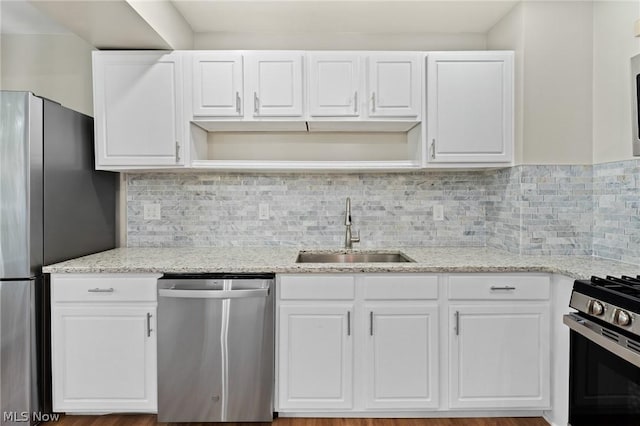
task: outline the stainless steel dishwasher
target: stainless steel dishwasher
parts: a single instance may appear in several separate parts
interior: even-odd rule
[[[274,274],[165,274],[158,282],[158,422],[228,422],[271,421],[273,414],[274,360]]]

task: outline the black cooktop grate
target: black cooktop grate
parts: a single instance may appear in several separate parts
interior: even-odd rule
[[[574,290],[586,295],[593,297],[603,302],[607,302],[615,305],[635,312],[640,314],[640,276],[633,277],[625,276],[620,277],[608,276],[604,278],[592,276],[590,280],[576,280],[574,284]]]
[[[626,276],[619,278],[612,276],[608,276],[604,278],[593,276],[591,279],[591,283],[596,286],[600,286],[604,288],[636,299],[640,302],[640,281],[638,277],[634,278]]]

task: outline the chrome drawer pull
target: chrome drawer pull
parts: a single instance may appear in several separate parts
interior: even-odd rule
[[[114,292],[114,288],[109,288],[105,289],[99,288],[95,288],[91,289],[88,289],[88,292],[93,293],[112,293]]]
[[[349,311],[347,311],[347,336],[350,336],[351,334],[351,312]]]
[[[512,291],[516,289],[516,287],[510,286],[501,286],[503,287],[497,286],[491,286],[490,289],[496,291],[494,290],[499,290]]]

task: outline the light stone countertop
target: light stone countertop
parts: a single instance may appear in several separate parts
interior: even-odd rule
[[[197,247],[176,248],[119,248],[43,267],[44,273],[191,273],[214,272],[241,273],[254,272],[277,273],[330,273],[389,272],[452,273],[509,272],[536,272],[555,273],[578,279],[588,278],[592,275],[640,275],[640,265],[636,265],[586,256],[531,256],[519,255],[492,248],[464,248],[456,247],[420,248],[412,247],[385,249],[384,251],[400,251],[416,262],[410,263],[295,264],[299,248]],[[333,248],[326,250],[338,253],[345,251]],[[308,251],[325,250],[313,248]],[[376,250],[361,250],[369,252]]]

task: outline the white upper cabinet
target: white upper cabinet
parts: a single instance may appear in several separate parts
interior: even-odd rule
[[[429,151],[429,163],[512,163],[513,156],[513,52],[440,52],[427,54],[427,143]]]
[[[416,53],[394,52],[316,52],[307,54],[308,72],[309,113],[311,120],[317,117],[344,117],[350,120],[376,121],[382,119],[407,120],[417,122],[421,113],[422,92],[420,55]],[[399,129],[398,125],[388,128],[389,131]]]
[[[302,117],[304,113],[303,104],[303,77],[302,73],[303,61],[303,52],[253,52],[246,55],[248,67],[246,71],[248,91],[245,101],[251,108],[253,117]]]
[[[153,52],[111,52],[95,51],[93,56],[94,109],[95,119],[96,169],[135,166],[147,167],[164,166],[178,166],[184,164],[184,130],[186,125],[182,112],[183,92],[182,88],[183,82],[181,57],[179,53]]]
[[[360,56],[352,53],[311,53],[307,55],[308,69],[309,116],[348,117],[356,117],[360,115],[359,99],[360,95]]]
[[[192,57],[192,107],[194,116],[237,117],[243,117],[243,58],[242,54],[206,52],[197,52]]]
[[[96,169],[125,170],[187,167],[208,169],[331,170],[411,170],[421,168],[483,167],[505,167],[513,164],[513,52],[307,51],[237,51],[94,51],[94,102],[96,141]],[[250,132],[240,143],[232,143],[239,133]],[[295,144],[286,141],[294,131]]]
[[[417,54],[393,53],[383,53],[379,54],[372,54],[368,59],[368,77],[369,101],[368,114],[372,117],[403,117],[416,119],[421,114],[421,77],[420,58]]]

